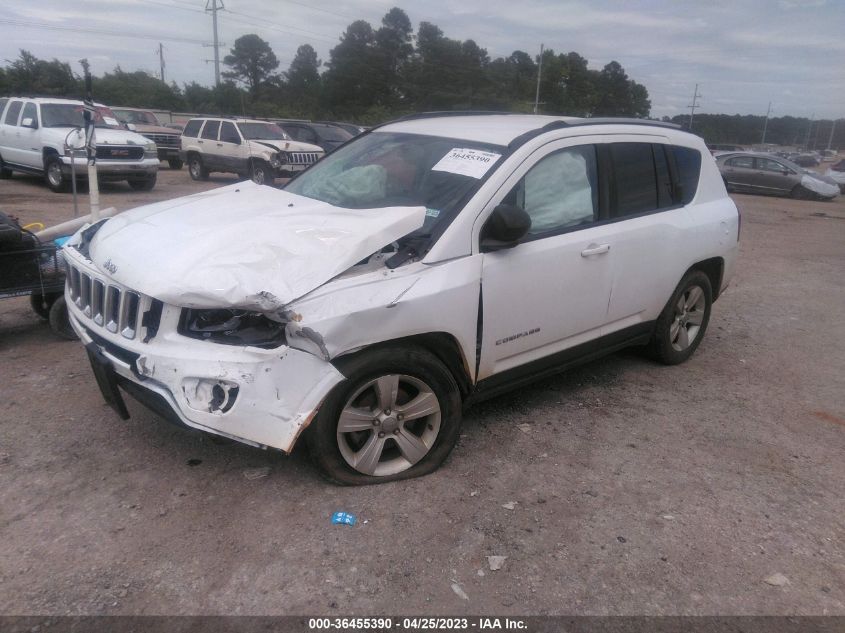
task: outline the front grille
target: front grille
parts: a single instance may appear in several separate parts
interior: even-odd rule
[[[96,149],[96,156],[98,159],[111,160],[139,160],[143,158],[144,150],[143,146],[127,146],[105,145],[98,145]]]
[[[139,314],[145,302],[143,297],[134,291],[128,290],[91,276],[79,268],[68,265],[67,284],[70,298],[92,324],[113,333],[118,333],[126,339],[134,339],[138,333],[140,320]]]
[[[176,134],[154,133],[144,134],[144,137],[156,143],[157,147],[162,148],[171,148],[180,149],[180,136]]]
[[[293,152],[289,154],[289,162],[296,165],[307,164],[311,164],[317,161],[320,156],[320,154],[316,152]]]

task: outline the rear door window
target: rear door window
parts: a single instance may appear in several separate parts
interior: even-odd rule
[[[690,203],[696,194],[698,183],[700,178],[701,162],[701,153],[695,149],[679,146],[673,146],[672,151],[681,189],[680,194],[680,203],[685,205]]]
[[[651,143],[615,143],[610,145],[610,152],[612,160],[616,195],[616,205],[612,212],[613,217],[624,217],[658,209],[658,196],[656,170]]]
[[[201,138],[209,140],[217,140],[219,128],[220,128],[220,121],[214,121],[208,120],[206,123],[202,131]]]
[[[199,131],[202,124],[202,120],[198,119],[193,119],[186,124],[182,133],[183,136],[190,137],[196,137]]]
[[[744,157],[738,157],[727,160],[726,163],[729,167],[737,168],[754,169],[754,162],[752,157],[742,156]]]
[[[23,101],[12,101],[8,108],[3,122],[7,125],[17,125],[19,115],[23,105]]]

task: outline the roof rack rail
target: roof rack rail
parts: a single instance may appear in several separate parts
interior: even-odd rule
[[[473,116],[496,115],[518,114],[518,113],[506,111],[467,110],[458,110],[454,111],[437,111],[413,113],[390,121],[390,123],[402,122],[407,121],[425,118],[434,118],[456,116]]]
[[[652,127],[660,127],[681,130],[681,126],[673,123],[645,119],[614,117],[596,117],[592,118],[582,118],[568,121],[562,120],[558,120],[550,122],[543,126],[526,132],[515,138],[507,145],[511,152],[535,137],[552,130],[563,128],[613,124],[628,125],[636,125]]]

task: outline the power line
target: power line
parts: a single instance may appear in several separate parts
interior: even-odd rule
[[[182,43],[202,45],[204,41],[195,39],[174,37],[148,35],[144,35],[130,32],[77,26],[64,26],[53,24],[48,24],[25,20],[0,18],[0,24],[30,28],[43,29],[55,31],[62,31],[79,32],[116,37]]]

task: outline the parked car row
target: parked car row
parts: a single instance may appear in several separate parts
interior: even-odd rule
[[[113,108],[97,103],[93,113],[96,130],[98,179],[102,181],[127,181],[134,190],[151,190],[155,185],[160,161],[166,161],[171,169],[181,169],[185,161],[191,164],[190,176],[196,179],[207,178],[210,172],[232,172],[260,183],[270,183],[276,178],[295,174],[365,130],[354,124],[283,120],[284,128],[271,121],[220,117],[198,117],[190,120],[185,127],[163,125],[152,111],[127,107]],[[8,178],[15,172],[40,175],[54,192],[69,190],[72,173],[79,179],[87,179],[87,162],[84,133],[84,103],[76,99],[9,97],[0,99],[0,178]]]
[[[804,168],[799,164],[772,154],[743,152],[721,154],[716,157],[716,161],[728,191],[776,195],[786,195],[800,199],[818,199],[829,200],[840,194],[840,185],[835,179]]]
[[[72,166],[78,178],[85,179],[87,161],[81,148],[85,146],[83,113],[84,107],[81,101],[51,98],[0,98],[0,178],[9,178],[15,171],[43,176],[47,185],[54,191],[66,191],[69,187]],[[113,111],[103,104],[96,104],[93,113],[97,146],[98,177],[103,180],[113,181],[126,180],[135,190],[151,190],[156,182],[159,159],[155,143],[121,125]]]

